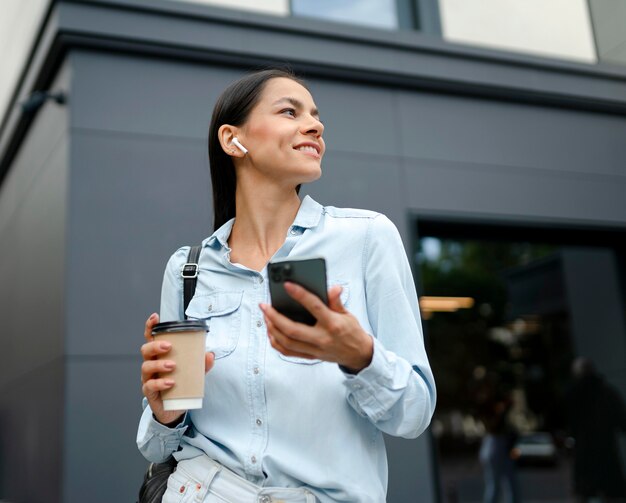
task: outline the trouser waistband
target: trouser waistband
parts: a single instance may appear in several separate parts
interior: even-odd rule
[[[317,499],[310,491],[304,488],[289,488],[261,487],[236,474],[224,466],[205,455],[194,458],[180,461],[175,472],[171,475],[168,484],[168,492],[183,494],[190,491],[196,494],[193,501],[202,502],[224,501],[238,503],[317,503]],[[171,501],[164,497],[163,502]]]

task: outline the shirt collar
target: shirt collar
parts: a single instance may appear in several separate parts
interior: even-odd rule
[[[291,227],[297,227],[305,229],[316,227],[320,220],[323,211],[323,207],[307,194],[302,201],[293,223]],[[214,247],[218,244],[222,247],[228,248],[228,239],[232,230],[235,219],[234,217],[225,223],[203,242],[202,244]]]

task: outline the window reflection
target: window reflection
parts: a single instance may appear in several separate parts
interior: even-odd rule
[[[292,0],[292,15],[297,16],[304,16],[346,23],[386,29],[398,29],[398,18],[396,0]]]
[[[570,369],[574,354],[563,268],[563,247],[537,243],[438,238],[426,235],[420,239],[416,260],[420,269],[424,300],[423,316],[428,340],[429,355],[438,387],[438,404],[431,430],[438,445],[443,501],[495,501],[493,494],[512,492],[519,498],[523,492],[524,500],[548,498],[567,500],[571,495],[571,451],[568,447],[567,391],[571,383]],[[455,299],[456,304],[432,303],[433,299]]]

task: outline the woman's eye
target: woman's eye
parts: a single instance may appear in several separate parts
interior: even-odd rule
[[[281,113],[296,117],[295,116],[296,114],[295,109],[291,108],[289,108],[282,110]]]

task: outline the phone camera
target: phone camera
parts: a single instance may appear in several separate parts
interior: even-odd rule
[[[283,268],[283,273],[285,277],[286,278],[290,278],[292,274],[292,268],[290,264],[286,264]]]

